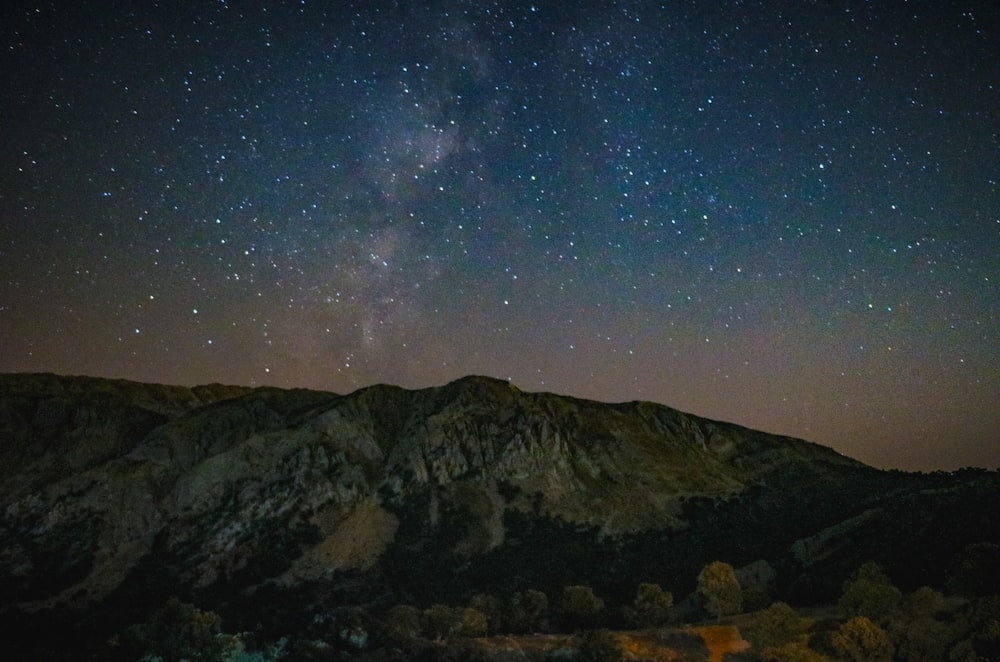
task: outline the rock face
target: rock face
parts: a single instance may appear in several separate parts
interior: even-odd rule
[[[240,604],[250,595],[285,595],[301,602],[330,598],[355,603],[431,601],[478,590],[511,590],[573,581],[629,593],[637,580],[690,583],[702,564],[718,558],[743,564],[765,558],[782,573],[789,592],[821,584],[816,569],[851,563],[868,550],[859,537],[891,562],[922,535],[937,538],[935,516],[962,510],[969,526],[953,526],[951,546],[997,536],[997,483],[995,475],[921,477],[874,470],[822,446],[708,420],[650,403],[605,404],[519,390],[505,382],[475,376],[417,392],[379,385],[346,395],[300,390],[211,386],[186,388],[48,375],[0,375],[0,616],[21,623],[56,615],[71,623],[82,612],[109,629],[176,594],[252,618]],[[904,524],[913,507],[925,509],[920,531]],[[927,547],[930,562],[946,563],[940,542]]]

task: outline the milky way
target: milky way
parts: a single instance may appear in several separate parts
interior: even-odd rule
[[[653,400],[701,415],[813,440],[878,466],[927,469],[1000,465],[1000,47],[998,10],[990,2],[787,2],[422,3],[218,2],[161,3],[152,8],[84,2],[1,9],[0,124],[0,370],[85,374],[180,384],[217,382],[350,391],[379,381],[420,388],[472,373],[510,379],[516,386],[608,401]]]

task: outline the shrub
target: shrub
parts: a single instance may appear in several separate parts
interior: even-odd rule
[[[943,594],[931,588],[925,586],[917,589],[906,597],[903,603],[903,609],[910,618],[931,617],[945,608],[945,598]]]
[[[636,596],[632,606],[625,609],[625,617],[631,626],[641,628],[652,628],[664,626],[670,621],[670,610],[673,605],[673,594],[664,590],[656,583],[641,583],[638,588]]]
[[[705,600],[706,609],[718,618],[724,615],[736,613],[740,610],[742,602],[742,589],[732,566],[727,563],[716,561],[705,566],[699,574],[697,579],[698,591]]]
[[[862,616],[856,616],[845,623],[830,637],[830,642],[840,658],[852,662],[892,662],[894,650],[892,643],[887,633],[875,623],[866,617]]]
[[[479,611],[470,607],[453,607],[437,604],[424,611],[423,615],[424,629],[429,637],[438,640],[454,637],[475,637],[484,636],[488,629],[488,621],[486,615]]]
[[[909,662],[936,662],[947,658],[946,653],[954,638],[954,631],[946,624],[927,617],[920,617],[906,623],[900,631],[896,633],[897,658]]]
[[[397,646],[406,647],[421,637],[422,631],[422,615],[419,609],[409,605],[396,605],[390,609],[385,616],[382,626],[382,634],[388,641]]]
[[[507,623],[507,629],[513,633],[528,633],[546,631],[548,627],[549,603],[545,593],[537,590],[529,589],[514,594],[509,601]]]
[[[969,545],[955,557],[947,573],[946,585],[949,591],[968,597],[979,597],[1000,593],[1000,545],[988,542],[982,542]]]
[[[454,635],[461,637],[480,637],[484,636],[488,633],[489,625],[488,617],[483,612],[471,607],[457,608],[458,622]]]
[[[602,629],[587,632],[578,637],[576,644],[577,650],[576,660],[580,662],[619,662],[624,660],[624,652],[621,646],[612,633],[607,630]]]
[[[902,595],[885,574],[877,563],[869,562],[861,566],[844,584],[842,594],[838,604],[846,616],[863,616],[881,624],[888,623],[901,605]]]
[[[570,629],[592,629],[597,623],[598,619],[605,607],[603,600],[594,594],[593,589],[588,586],[573,585],[564,587],[562,598],[560,602],[560,608],[565,626]]]
[[[457,629],[459,617],[454,608],[441,604],[436,604],[424,610],[422,619],[424,632],[428,638],[436,640],[446,639]]]
[[[742,634],[755,648],[764,649],[787,643],[796,637],[801,631],[801,620],[797,612],[788,605],[781,601],[753,614],[748,625],[741,629]]]
[[[488,633],[497,633],[501,631],[503,627],[503,614],[502,603],[497,597],[484,593],[480,593],[472,596],[469,602],[469,606],[485,615],[488,622]]]
[[[136,657],[143,656],[150,659],[160,659],[165,662],[210,660],[214,662],[222,658],[232,642],[232,637],[221,634],[219,614],[202,611],[173,597],[169,600],[144,623],[131,626],[126,630],[122,639],[127,653],[134,653]]]

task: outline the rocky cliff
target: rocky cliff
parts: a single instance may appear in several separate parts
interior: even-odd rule
[[[0,618],[28,627],[54,619],[109,631],[177,594],[249,620],[263,616],[246,606],[248,596],[270,596],[271,603],[328,600],[363,603],[425,602],[478,590],[507,590],[577,581],[628,593],[640,579],[688,584],[702,563],[719,558],[742,564],[766,558],[783,572],[788,592],[821,587],[816,568],[846,568],[861,555],[906,560],[904,547],[951,530],[948,548],[933,543],[920,553],[920,564],[947,565],[948,555],[999,530],[996,475],[918,477],[870,469],[825,447],[704,419],[651,403],[607,404],[522,391],[503,381],[471,376],[438,388],[411,391],[379,385],[346,395],[300,390],[214,386],[186,388],[48,375],[0,375]],[[907,525],[914,508],[925,509],[920,529]],[[920,571],[900,560],[900,574]]]

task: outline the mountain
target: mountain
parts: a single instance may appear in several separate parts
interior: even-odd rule
[[[880,562],[900,586],[942,585],[967,544],[1000,541],[1000,478],[994,471],[912,474],[876,470],[820,445],[697,417],[649,402],[607,404],[543,393],[524,393],[505,381],[470,376],[438,388],[411,390],[379,385],[348,394],[214,385],[191,388],[43,374],[0,374],[0,629],[36,639],[57,630],[84,651],[159,608],[171,595],[215,611],[234,627],[281,635],[331,605],[456,604],[476,591],[501,595],[533,587],[550,593],[572,584],[587,584],[610,600],[629,601],[638,582],[655,581],[679,594],[692,590],[699,569],[712,560],[769,568],[768,596],[803,603],[835,599],[844,576],[869,558]]]

